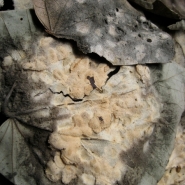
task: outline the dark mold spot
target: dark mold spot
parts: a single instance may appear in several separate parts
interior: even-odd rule
[[[87,76],[87,78],[90,82],[90,83],[94,90],[95,89],[98,87],[95,85],[95,82],[94,77]]]
[[[101,122],[103,122],[104,121],[102,117],[100,117],[102,116],[98,117]]]
[[[179,166],[176,167],[176,171],[178,174],[181,170],[181,167]]]

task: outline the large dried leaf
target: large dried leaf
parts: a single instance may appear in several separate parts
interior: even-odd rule
[[[59,0],[52,2],[48,0],[33,0],[35,10],[38,17],[48,32],[57,37],[75,40],[77,43],[79,48],[85,53],[94,53],[104,57],[114,65],[130,65],[140,63],[163,63],[170,62],[174,54],[173,43],[170,36],[159,29],[149,21],[147,21],[143,14],[134,9],[126,0],[116,0],[114,1],[110,0],[106,1],[88,0],[79,1],[67,0]]]
[[[142,185],[146,184],[155,185],[162,175],[174,145],[174,140],[177,126],[184,108],[184,77],[185,73],[184,69],[175,63],[131,66],[121,66],[120,69],[112,66],[100,58],[93,59],[78,52],[77,48],[72,44],[62,40],[58,41],[43,34],[33,22],[34,16],[30,16],[30,11],[14,11],[0,13],[1,18],[0,37],[9,42],[0,41],[2,45],[0,53],[1,63],[0,74],[2,111],[6,109],[5,114],[12,117],[0,127],[0,147],[3,165],[0,165],[0,173],[20,185],[25,181],[32,185],[57,185],[67,183],[71,177],[70,170],[79,167],[79,171],[88,170],[88,163],[91,159],[86,160],[88,154],[101,159],[96,165],[106,174],[108,169],[102,164],[118,164],[118,170],[123,163],[122,177],[118,184]],[[29,15],[32,21],[23,24],[25,29],[20,35],[18,24],[22,24],[18,22],[23,17],[19,15]],[[71,185],[82,184],[84,175],[77,174],[78,178],[71,181]],[[5,163],[14,155],[16,167],[12,172],[12,163]],[[106,176],[106,180],[117,177],[114,170]],[[92,131],[88,126],[101,121],[101,129],[96,124]],[[146,136],[141,134],[144,128],[152,132]],[[91,123],[87,124],[88,114],[92,116]],[[76,166],[71,160],[71,156],[78,161]],[[62,161],[66,162],[66,170],[63,171]],[[75,147],[79,140],[82,147]],[[91,174],[84,177],[91,177],[92,182],[94,178]],[[63,145],[72,150],[64,150]],[[30,22],[32,27],[34,31],[29,29]],[[18,167],[17,174],[13,173]],[[11,84],[14,87],[11,92]],[[148,129],[151,125],[153,130]],[[49,137],[49,144],[46,143]],[[119,141],[114,141],[118,137]],[[23,53],[23,55],[16,54]]]
[[[176,132],[182,113],[184,110],[184,104],[185,72],[183,68],[178,65],[174,64],[164,64],[166,65],[151,66],[150,68],[153,80],[153,84],[158,92],[163,103],[163,107],[161,112],[160,119],[156,124],[156,126],[154,130],[153,135],[150,139],[151,148],[149,150],[149,155],[151,158],[147,160],[147,164],[145,170],[145,174],[139,184],[140,185],[146,184],[153,179],[153,183],[150,183],[155,185],[158,182],[154,181],[155,177],[158,181],[161,177],[168,160],[164,160],[170,156],[174,146],[174,141]],[[156,166],[159,170],[153,170]],[[144,160],[147,158],[143,159]]]

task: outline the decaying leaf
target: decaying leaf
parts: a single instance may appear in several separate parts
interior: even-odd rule
[[[160,14],[160,15],[172,18],[179,19],[184,19],[185,17],[185,0],[130,0],[128,1],[134,2],[138,4],[146,9],[150,10],[151,11],[156,14]]]
[[[176,45],[175,50],[176,48],[176,53],[175,58],[177,59],[173,59],[182,66],[184,67],[185,65],[185,32],[183,31],[178,31],[176,32],[175,32],[173,37],[175,41]]]
[[[33,8],[33,5],[32,0],[13,0],[14,5],[14,9],[20,9],[18,10],[24,9],[28,9]]]
[[[178,22],[167,27],[171,30],[181,30],[185,31],[185,20],[182,20]]]
[[[47,32],[59,38],[71,39],[77,42],[78,46],[85,54],[90,53],[95,53],[105,58],[114,65],[131,65],[141,63],[141,64],[148,63],[163,63],[170,62],[173,57],[174,53],[173,43],[170,36],[162,31],[144,17],[144,15],[136,10],[125,0],[116,0],[114,1],[110,0],[106,1],[90,0],[81,0],[77,1],[69,0],[58,0],[53,2],[46,0],[33,0],[34,6],[37,16],[45,27]]]
[[[31,184],[35,184],[35,182],[33,178],[28,178],[28,170],[29,172],[31,167],[32,168],[30,160],[31,158],[29,148],[24,140],[24,136],[25,132],[24,127],[21,127],[21,125],[18,125],[15,121],[10,119],[5,122],[0,128],[0,148],[1,152],[0,157],[0,170],[3,175],[4,175],[15,184],[21,184],[21,183],[26,185]],[[26,174],[25,171],[27,172]]]
[[[184,112],[181,120],[181,124],[178,127],[176,137],[174,149],[170,158],[167,166],[166,167],[165,173],[161,180],[159,181],[157,185],[175,184],[182,185],[185,183],[185,152],[185,146],[184,141],[185,137],[184,122],[185,124],[184,116]]]
[[[22,185],[20,184],[28,185],[32,184],[34,185],[38,183],[40,177],[42,180],[43,173],[42,166],[37,162],[37,158],[42,156],[38,156],[45,150],[45,145],[43,141],[43,136],[47,139],[47,135],[43,132],[40,134],[40,138],[35,138],[39,135],[37,129],[29,127],[20,123],[14,119],[9,119],[1,125],[0,130],[0,172],[8,179],[16,185]],[[37,153],[39,145],[43,147]],[[37,140],[39,139],[40,144],[38,145]],[[42,184],[43,181],[39,183]],[[41,159],[44,161],[44,158]]]
[[[184,95],[185,71],[182,67],[175,63],[128,66],[114,66],[102,58],[94,55],[85,55],[78,50],[74,42],[63,40],[57,40],[44,33],[40,26],[34,23],[31,11],[25,11],[0,12],[1,21],[0,40],[1,44],[0,57],[1,111],[11,118],[0,127],[0,147],[3,165],[0,165],[0,173],[18,185],[26,180],[33,185],[59,185],[63,184],[80,185],[112,185],[119,184],[142,185],[146,184],[155,185],[163,174],[174,145],[174,141],[177,127],[184,108]],[[12,163],[6,163],[10,156],[14,156],[19,168],[15,174],[12,170]],[[19,23],[24,28],[20,35],[19,31]],[[26,22],[22,23],[20,17]],[[23,19],[25,14],[28,19]],[[5,142],[10,148],[5,147]],[[26,149],[21,150],[22,146]]]
[[[10,53],[13,53],[15,60],[19,60],[18,59],[23,57],[24,59],[24,53],[26,52],[28,53],[30,49],[30,43],[32,43],[36,35],[40,34],[40,32],[39,28],[40,24],[37,20],[34,14],[33,10],[20,10],[18,11],[11,11],[1,12],[0,15],[0,49],[1,57],[7,56],[9,52]]]

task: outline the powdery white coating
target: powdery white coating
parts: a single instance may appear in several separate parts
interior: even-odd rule
[[[117,35],[116,28],[116,27],[112,25],[110,26],[109,27],[109,34],[113,36],[116,36]],[[114,44],[115,44],[115,43],[114,42]]]
[[[85,0],[77,0],[78,3],[84,3]]]
[[[145,51],[145,46],[143,45],[137,45],[139,46],[135,46],[137,47],[135,48],[137,52],[136,55],[137,60],[142,60],[145,56],[146,55],[144,51]]]
[[[63,92],[63,94],[69,94],[71,98],[77,99],[81,99],[85,96],[90,94],[93,89],[101,90],[101,89],[108,77],[108,73],[114,69],[110,69],[108,65],[102,63],[99,64],[94,62],[87,57],[83,56],[76,57],[73,53],[71,46],[68,44],[56,44],[55,49],[51,48],[51,44],[53,40],[52,38],[42,38],[39,43],[38,49],[40,48],[37,52],[37,56],[32,57],[29,62],[23,62],[21,67],[25,70],[29,71],[33,71],[31,75],[32,79],[36,82],[40,81],[50,86],[51,92]],[[45,55],[41,54],[44,52]]]
[[[184,185],[185,181],[185,142],[184,144],[185,136],[185,130],[181,127],[183,126],[179,125],[178,128],[176,136],[175,146],[170,158],[167,167],[166,165],[166,170],[164,175],[157,185]]]
[[[43,59],[44,61],[44,57],[40,58],[42,57],[37,57],[36,59],[32,59],[34,60],[23,64],[23,69],[28,70],[38,71],[42,71],[47,69],[47,67],[44,62]]]
[[[2,68],[5,68],[11,66],[13,64],[13,60],[12,57],[8,56],[6,57],[5,57],[2,63]]]
[[[90,175],[84,173],[83,175],[82,173],[82,177],[81,175],[78,185],[94,185],[95,181],[95,180],[94,176]],[[81,179],[81,183],[80,181]]]
[[[84,24],[86,23],[78,23],[77,22],[76,27],[77,32],[79,32],[83,34],[85,34],[89,33],[91,27],[88,23]]]
[[[120,71],[109,79],[105,84],[107,73],[111,69],[105,64],[96,64],[88,58],[71,60],[71,58],[68,58],[70,51],[70,57],[74,58],[72,51],[68,45],[63,45],[63,49],[68,54],[63,61],[63,66],[59,67],[59,62],[51,64],[48,69],[56,80],[60,80],[64,86],[64,80],[68,79],[67,82],[68,86],[72,84],[69,94],[74,97],[83,97],[81,102],[65,102],[57,101],[61,111],[69,112],[70,116],[63,121],[57,121],[54,132],[50,135],[49,142],[52,147],[56,152],[54,158],[60,155],[60,169],[54,160],[49,161],[47,165],[46,172],[47,177],[52,181],[56,182],[60,180],[66,185],[76,179],[77,184],[92,185],[103,185],[101,184],[111,185],[120,180],[127,170],[127,164],[120,157],[121,152],[129,150],[138,141],[144,138],[148,138],[152,134],[154,126],[152,122],[160,116],[160,106],[154,94],[143,91],[150,83],[150,75],[149,70],[146,66],[138,65],[136,67],[121,67]],[[83,84],[85,79],[83,75],[87,73],[95,78],[93,83],[98,87],[90,91],[85,97],[75,94],[85,90]],[[78,76],[82,76],[77,83],[81,85],[76,89],[71,88],[76,85],[72,81],[78,78]],[[59,92],[58,86],[52,86],[52,91]],[[89,68],[97,71],[97,77],[91,69],[88,73]],[[144,145],[143,152],[147,152],[147,145]],[[66,59],[68,63],[64,63]],[[60,72],[56,71],[60,69]],[[69,76],[74,74],[74,76]]]
[[[33,113],[31,117],[38,121],[41,117],[45,124],[38,122],[39,126],[48,125],[53,129],[48,141],[53,151],[53,155],[47,163],[45,171],[46,176],[50,181],[55,182],[62,181],[65,185],[74,182],[78,185],[113,185],[115,182],[120,181],[128,169],[127,160],[120,156],[129,150],[141,140],[146,140],[141,151],[146,154],[149,146],[147,143],[148,139],[152,134],[155,126],[154,122],[160,117],[160,109],[161,107],[153,90],[147,90],[151,83],[149,67],[143,65],[131,66],[122,66],[118,72],[108,79],[108,74],[116,68],[100,61],[96,61],[87,56],[74,54],[73,49],[69,43],[59,42],[49,37],[41,37],[38,43],[36,53],[27,61],[22,61],[20,65],[29,79],[30,83],[42,84],[42,88],[36,86],[29,91],[33,105],[37,107],[43,107],[40,102],[44,102],[44,108]],[[7,57],[4,61],[4,65],[10,63],[11,59]],[[29,119],[29,115],[25,115],[24,120]],[[51,111],[56,109],[56,113]],[[54,118],[50,117],[54,114]]]

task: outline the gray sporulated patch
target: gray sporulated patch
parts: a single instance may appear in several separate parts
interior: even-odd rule
[[[47,32],[59,38],[71,39],[77,42],[78,46],[83,53],[95,53],[105,58],[114,65],[131,65],[139,63],[141,64],[148,63],[163,63],[170,62],[174,55],[174,48],[172,40],[168,34],[163,32],[156,26],[145,18],[143,14],[135,9],[125,0],[106,0],[101,1],[97,0],[85,0],[81,1],[67,0],[62,1],[60,0],[54,1],[33,0],[34,6],[37,16],[45,27]]]

